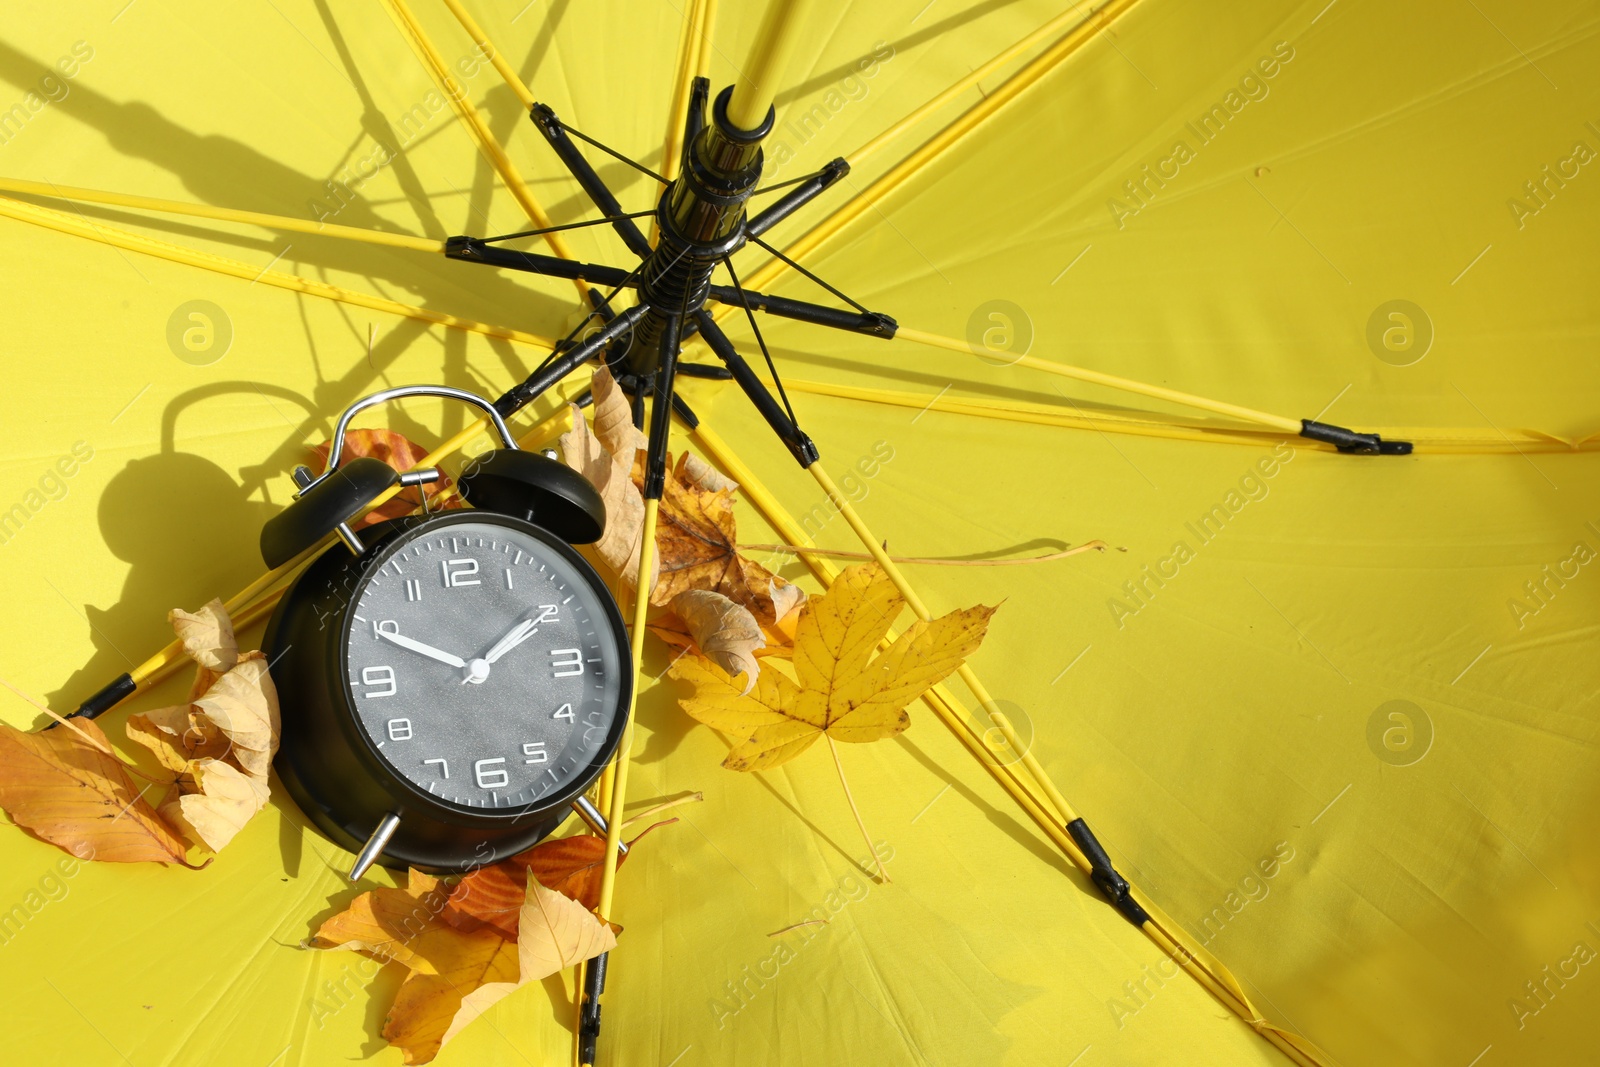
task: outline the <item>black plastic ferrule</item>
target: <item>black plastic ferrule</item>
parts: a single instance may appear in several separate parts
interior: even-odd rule
[[[123,673],[80,704],[80,706],[66,717],[94,719],[137,691],[137,684],[128,673]],[[54,728],[58,723],[52,721],[46,729]]]
[[[766,138],[775,125],[775,108],[770,107],[761,125],[755,130],[742,130],[733,125],[727,114],[727,109],[732,93],[731,85],[722,90],[717,96],[713,104],[713,121],[722,135],[731,142],[739,144],[747,144],[759,142]]]
[[[1337,426],[1303,418],[1300,436],[1313,440],[1333,444],[1340,453],[1380,455],[1405,455],[1413,453],[1413,443],[1406,441],[1384,441],[1379,434],[1361,433]]]
[[[1131,895],[1131,886],[1114,868],[1108,854],[1081,817],[1067,824],[1066,830],[1091,863],[1091,880],[1118,910],[1133,923],[1141,926],[1151,918]]]

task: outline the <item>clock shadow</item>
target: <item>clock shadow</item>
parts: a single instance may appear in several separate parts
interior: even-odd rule
[[[652,764],[665,760],[675,752],[693,727],[699,725],[678,707],[679,684],[665,675],[681,652],[658,641],[647,642],[640,670],[647,680],[648,687],[639,693],[635,708],[636,724],[649,730],[649,737],[644,747],[634,757],[635,763]]]
[[[98,503],[99,529],[106,545],[129,568],[116,602],[109,608],[71,602],[67,589],[56,588],[88,625],[94,652],[86,664],[47,697],[54,708],[75,705],[173,639],[166,612],[178,606],[191,611],[215,596],[218,589],[239,588],[247,579],[239,576],[260,566],[257,542],[261,526],[277,507],[248,499],[244,489],[225,469],[200,456],[179,451],[130,460],[105,486]]]

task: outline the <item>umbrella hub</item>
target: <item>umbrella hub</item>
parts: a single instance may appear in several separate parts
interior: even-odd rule
[[[771,108],[757,130],[741,130],[728,119],[727,109],[732,90],[730,86],[718,95],[711,110],[711,122],[696,129],[691,110],[691,136],[679,173],[660,198],[656,214],[661,236],[641,269],[640,299],[649,309],[636,327],[626,358],[627,369],[640,377],[653,373],[659,363],[660,339],[668,318],[692,315],[703,307],[711,290],[711,274],[717,264],[744,246],[746,239],[746,205],[759,180],[763,165],[761,143],[772,129],[776,115]]]

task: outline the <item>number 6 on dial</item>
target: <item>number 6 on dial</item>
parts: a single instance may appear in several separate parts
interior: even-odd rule
[[[509,776],[502,766],[506,761],[502,756],[475,761],[474,766],[475,781],[480,788],[490,790],[505,787],[509,782]]]

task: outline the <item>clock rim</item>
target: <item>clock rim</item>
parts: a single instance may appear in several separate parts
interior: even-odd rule
[[[360,762],[395,796],[410,806],[438,813],[443,821],[464,825],[514,825],[528,822],[567,806],[591,786],[615,755],[628,724],[634,682],[628,632],[620,610],[604,580],[585,558],[552,531],[516,516],[470,508],[439,513],[408,524],[404,521],[373,547],[344,606],[336,633],[335,674],[328,679],[337,699],[338,718]],[[586,767],[566,786],[533,802],[505,808],[486,808],[456,804],[417,786],[381,755],[362,723],[349,681],[348,651],[356,606],[381,567],[405,545],[443,528],[470,523],[500,525],[529,535],[561,556],[594,591],[608,620],[618,659],[620,680],[616,713],[604,741]]]

